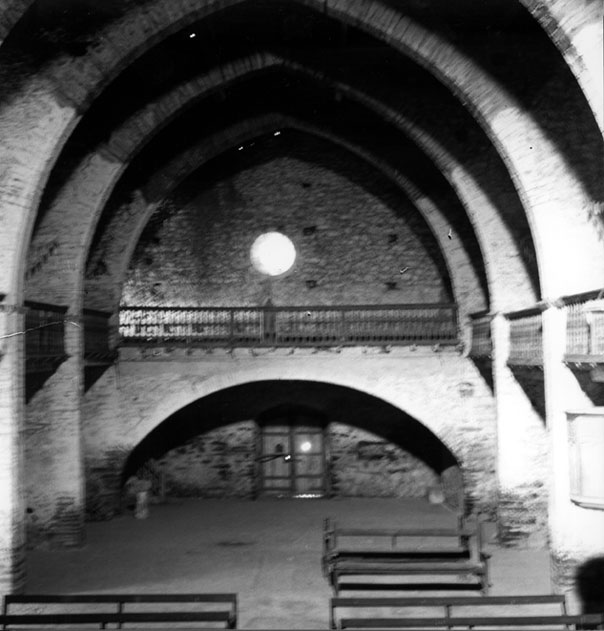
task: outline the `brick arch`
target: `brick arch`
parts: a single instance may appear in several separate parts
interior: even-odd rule
[[[30,281],[28,288],[32,298],[40,299],[49,290],[55,297],[59,286],[65,304],[73,305],[82,296],[80,272],[87,249],[77,246],[91,242],[94,227],[113,186],[130,161],[156,133],[195,101],[220,86],[274,67],[282,67],[309,75],[319,80],[326,80],[322,75],[271,53],[259,53],[186,82],[134,115],[112,134],[108,141],[98,152],[87,155],[47,212],[30,252],[33,257],[53,231],[65,227],[62,208],[79,208],[69,225],[70,231],[60,244],[59,249],[38,276]],[[486,259],[493,307],[510,309],[532,302],[535,298],[518,253],[518,246],[511,237],[488,194],[472,176],[433,136],[406,117],[346,84],[337,83],[333,85],[401,129],[428,154],[456,190],[474,225]],[[499,290],[499,275],[505,266],[505,280],[513,283],[517,290],[505,301]],[[121,244],[115,250],[119,253],[133,248]],[[450,251],[449,243],[440,241],[443,251]],[[117,234],[131,234],[130,228],[126,228]],[[505,264],[497,263],[497,256],[504,258]],[[96,303],[97,308],[108,308]]]
[[[31,296],[39,299],[47,291],[52,291],[56,297],[57,286],[65,293],[62,302],[72,305],[82,294],[79,274],[87,248],[78,248],[78,244],[89,243],[102,208],[114,185],[130,160],[142,149],[149,139],[195,101],[220,86],[274,67],[282,67],[312,76],[318,80],[326,79],[309,69],[270,53],[259,53],[186,82],[134,115],[112,134],[108,141],[98,152],[87,155],[73,177],[62,190],[45,216],[40,230],[30,251],[32,256],[42,247],[49,234],[65,226],[62,208],[79,208],[69,226],[70,232],[59,246],[59,250],[37,277],[32,279],[28,286]],[[448,151],[423,129],[418,129],[410,119],[382,105],[376,100],[344,84],[336,83],[336,87],[401,129],[428,154],[456,190],[472,221],[478,234],[479,242],[492,244],[482,247],[490,274],[490,293],[496,297],[493,303],[495,308],[505,303],[498,290],[498,271],[504,267],[496,261],[496,252],[505,259],[505,278],[512,281],[517,289],[511,298],[517,302],[505,304],[507,309],[531,302],[535,297],[522,266],[516,244],[499,218],[496,208],[480,185]],[[115,252],[131,251],[132,247],[120,243]],[[440,241],[443,251],[450,251],[449,243]],[[130,235],[130,227],[116,233]],[[108,306],[96,304],[97,309]],[[111,248],[111,243],[102,247]]]
[[[416,185],[370,153],[328,132],[287,116],[272,114],[252,120],[240,126],[233,126],[223,135],[212,137],[171,165],[179,173],[163,177],[161,172],[152,175],[150,179],[163,182],[152,193],[160,199],[170,193],[178,184],[206,161],[230,149],[233,145],[248,142],[261,135],[277,128],[290,128],[317,136],[344,148],[373,166],[399,186],[419,211],[430,228],[443,253],[453,286],[455,297],[463,314],[478,310],[486,304],[483,292],[468,256],[452,228],[452,240],[447,235],[450,225],[442,212],[427,193],[419,190]],[[103,260],[108,266],[107,274],[99,278],[94,276],[95,259],[91,260],[90,273],[86,280],[86,305],[113,313],[117,310],[123,282],[131,256],[142,231],[160,202],[146,202],[146,196],[138,191],[132,203],[121,209],[108,229],[113,236],[99,246],[99,250],[103,252]]]
[[[389,177],[398,182],[406,193],[416,204],[430,225],[443,252],[452,255],[449,270],[455,286],[463,292],[469,289],[468,282],[475,284],[475,280],[467,277],[471,265],[465,252],[459,257],[451,253],[452,245],[460,251],[459,240],[446,238],[449,225],[445,217],[436,207],[425,191],[420,191],[410,182],[367,151],[304,122],[281,116],[274,118],[270,117],[227,129],[224,135],[212,137],[197,147],[185,152],[161,170],[150,177],[150,189],[137,193],[132,203],[125,206],[117,213],[115,223],[109,226],[111,237],[105,240],[98,250],[103,251],[106,264],[115,266],[106,279],[97,281],[89,276],[86,282],[86,294],[94,307],[114,311],[117,307],[118,291],[137,240],[149,218],[163,197],[179,183],[207,160],[237,144],[249,141],[255,137],[280,126],[290,127],[321,136],[352,151],[378,168]],[[435,153],[438,146],[428,144],[430,157],[436,156],[437,163],[449,178],[478,231],[479,243],[492,243],[491,247],[483,245],[487,267],[487,275],[492,304],[511,308],[530,301],[535,295],[523,293],[527,286],[526,275],[521,273],[516,265],[518,260],[508,263],[509,255],[516,248],[499,229],[501,225],[496,219],[482,222],[484,215],[480,213],[490,202],[478,183],[448,154],[443,150],[444,157]],[[512,275],[517,279],[517,292],[506,296],[499,290]],[[459,302],[467,306],[467,299],[473,300],[477,297],[473,290]],[[95,303],[95,295],[103,282],[106,288]],[[418,131],[415,136],[419,143],[424,144],[425,135]],[[499,251],[506,263],[496,262]],[[113,293],[113,299],[108,295],[107,288]],[[90,268],[94,269],[94,259]]]
[[[281,380],[261,379],[239,382],[232,386],[220,387],[184,405],[153,428],[131,448],[123,450],[119,459],[115,464],[122,471],[121,486],[149,459],[177,448],[193,436],[251,419],[262,425],[264,419],[278,418],[285,411],[294,411],[318,419],[323,427],[330,423],[343,424],[373,433],[399,446],[419,460],[439,476],[453,505],[460,510],[463,506],[464,478],[461,464],[446,444],[420,421],[410,416],[403,410],[382,399],[348,386],[305,378]],[[222,414],[226,406],[229,415]]]
[[[501,86],[497,86],[477,65],[451,45],[391,7],[376,3],[376,10],[368,12],[366,2],[341,3],[336,0],[295,0],[349,24],[354,24],[405,53],[447,85],[468,107],[484,127],[508,167],[524,205],[534,234],[543,292],[550,296],[591,288],[604,282],[604,255],[590,215],[593,210],[593,201],[536,122]],[[4,111],[0,126],[11,131],[15,142],[6,156],[8,192],[0,198],[9,209],[24,208],[29,212],[15,212],[22,220],[12,222],[0,233],[4,235],[0,250],[4,252],[0,267],[4,270],[3,287],[10,295],[21,287],[24,266],[19,254],[30,235],[36,208],[49,171],[85,106],[124,67],[157,42],[208,14],[245,0],[207,2],[199,1],[168,9],[158,0],[145,7],[143,14],[133,11],[102,33],[102,41],[86,56],[66,64],[57,60],[23,87],[22,96]],[[149,27],[143,31],[135,26],[142,21]],[[549,191],[548,199],[543,200],[543,190]],[[559,257],[560,251],[568,252],[568,257]]]
[[[270,122],[265,129],[269,131],[277,126],[283,129],[292,129],[313,135],[333,143],[352,153],[374,167],[398,186],[408,198],[425,220],[444,255],[444,259],[453,288],[454,297],[462,316],[486,307],[486,299],[469,257],[460,242],[457,232],[450,225],[437,204],[430,198],[429,193],[422,192],[409,180],[368,152],[331,134],[287,117],[269,118]],[[104,303],[95,303],[96,307],[113,312],[118,310],[121,291],[128,265],[136,244],[136,239],[132,238],[126,247],[118,248],[115,240],[111,240],[112,252],[116,252],[112,263],[117,264],[105,281],[105,292],[102,291],[103,281],[97,283],[95,279],[87,279],[86,293],[92,300],[100,298]],[[132,220],[124,228],[131,236],[138,237],[158,204],[145,204],[143,195],[138,195],[134,207],[140,205],[140,216],[125,217]],[[249,142],[261,134],[262,128],[248,128],[248,133],[239,137],[242,142]],[[190,163],[187,175],[200,167],[200,163]],[[218,147],[218,154],[231,148],[227,147]],[[179,184],[180,180],[174,184],[166,194]],[[254,126],[262,122],[257,120],[251,122]],[[209,157],[207,151],[203,148],[204,157]],[[452,239],[447,237],[449,228],[451,231]],[[101,296],[96,295],[101,288]]]
[[[475,376],[475,369],[469,360],[451,353],[441,357],[427,349],[419,358],[413,357],[410,363],[401,361],[397,375],[391,375],[397,359],[387,359],[352,363],[345,352],[338,356],[328,353],[302,358],[275,355],[260,361],[254,357],[242,358],[234,367],[230,361],[226,365],[214,364],[207,374],[175,376],[179,369],[172,369],[172,374],[164,383],[156,384],[150,390],[146,375],[129,381],[128,390],[120,395],[120,414],[125,421],[121,428],[125,444],[132,448],[169,417],[185,406],[199,399],[230,387],[262,381],[285,380],[320,382],[353,389],[391,404],[423,425],[446,447],[462,468],[472,471],[480,468],[474,451],[463,436],[463,427],[484,416],[485,408],[480,404],[469,413],[467,409],[452,411],[456,405],[461,406],[459,394],[452,389],[462,375]],[[450,409],[443,408],[441,399],[445,394],[423,377],[426,370],[440,370]],[[420,370],[412,369],[416,360],[425,363]],[[494,426],[492,436],[494,449]],[[399,383],[393,388],[394,380]],[[491,397],[485,389],[485,396]]]
[[[578,41],[577,34],[591,26],[596,32],[601,26],[597,13],[597,3],[591,3],[592,16],[584,7],[582,11],[573,11],[576,7],[576,0],[558,0],[548,6],[543,0],[519,0],[539,23],[542,28],[559,50],[581,86],[600,126],[604,131],[604,113],[601,108],[603,89],[600,69],[586,62],[585,58],[589,52],[586,47],[588,42]],[[36,0],[0,0],[0,44],[29,7],[34,4]]]
[[[67,260],[57,253],[49,263],[54,268],[42,270],[43,274],[31,281],[29,291],[38,298],[51,288],[48,283],[48,276],[54,279],[53,286],[60,286],[72,295],[65,295],[64,303],[71,304],[81,293],[79,286],[69,289],[78,280],[73,277],[82,265],[83,252],[75,245],[90,241],[92,229],[114,183],[123,171],[127,161],[141,149],[151,136],[160,129],[181,110],[189,106],[192,101],[221,83],[224,73],[233,80],[239,78],[238,69],[243,68],[242,72],[249,73],[262,70],[273,65],[300,68],[295,64],[291,64],[280,58],[269,54],[254,56],[251,66],[237,61],[229,72],[214,72],[186,83],[157,102],[150,105],[128,121],[112,135],[107,144],[99,153],[88,156],[82,161],[82,167],[61,193],[45,217],[39,236],[34,241],[34,245],[39,241],[41,246],[54,225],[58,228],[65,225],[60,209],[78,207],[78,212],[69,226],[72,232],[71,239],[74,245],[66,240],[59,248],[75,258]],[[387,110],[392,121],[413,135],[413,124],[407,119]],[[507,257],[517,246],[506,237],[506,233],[501,233],[498,240]],[[440,165],[448,173],[455,170],[451,163],[463,172],[463,168],[450,158],[440,160]],[[490,222],[483,219],[483,214],[472,213],[474,222],[480,224],[499,226],[497,221]],[[357,93],[352,95],[374,108],[379,106],[365,95]],[[444,151],[435,142],[431,154],[438,155]],[[507,268],[506,277],[513,273],[514,265],[513,261]],[[517,287],[525,285],[522,276],[517,274]],[[415,134],[414,140],[421,142],[426,135]],[[492,208],[485,194],[483,208]],[[464,202],[464,187],[461,185],[461,197]],[[495,270],[499,267],[494,264],[490,267]],[[31,252],[36,252],[39,248],[33,247]]]
[[[604,16],[601,2],[583,3],[578,11],[576,0],[555,0],[547,3],[542,0],[518,0],[532,15],[558,49],[581,87],[589,103],[600,129],[604,132],[604,109],[602,105],[604,98],[604,83],[602,63],[602,20]]]

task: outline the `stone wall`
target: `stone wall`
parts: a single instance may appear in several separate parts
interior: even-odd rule
[[[186,202],[173,200],[153,217],[135,252],[121,298],[124,305],[185,305],[216,306],[261,305],[270,297],[276,305],[288,305],[434,302],[451,300],[449,281],[433,235],[411,204],[376,172],[350,155],[332,148],[333,155],[322,155],[320,163],[312,153],[313,143],[299,139],[294,156],[276,157],[207,185]],[[297,258],[292,271],[270,281],[251,266],[249,254],[252,243],[263,231],[281,231],[292,240],[297,250]],[[331,162],[338,166],[329,169],[323,164]]]
[[[312,349],[277,349],[254,355],[248,349],[216,350],[209,354],[200,349],[156,349],[148,351],[122,348],[119,368],[107,371],[86,393],[83,428],[87,462],[98,469],[116,470],[115,453],[123,453],[122,468],[129,453],[163,422],[186,405],[240,384],[295,380],[327,384],[353,389],[387,403],[409,416],[413,425],[388,425],[381,434],[392,442],[387,432],[398,433],[397,442],[404,447],[405,432],[416,426],[428,431],[450,451],[462,469],[464,490],[472,505],[488,512],[493,512],[497,500],[495,469],[496,458],[495,411],[492,393],[472,363],[455,352],[424,348],[393,348],[389,354],[376,349],[350,348],[337,353]],[[334,445],[339,451],[341,473],[335,479],[339,494],[364,493],[369,487],[378,488],[375,480],[387,470],[402,481],[409,474],[421,485],[427,486],[431,479],[410,456],[389,445],[390,458],[380,463],[354,460],[357,442],[374,440],[358,430],[350,430],[348,437],[334,424]],[[178,458],[182,464],[195,455],[195,465],[220,492],[248,488],[235,486],[234,478],[221,480],[219,464],[231,447],[245,442],[235,435],[229,436],[229,425],[250,417],[231,418],[228,405],[216,433],[184,447]],[[460,484],[459,475],[447,476],[447,498],[458,495]],[[249,454],[242,450],[236,457],[238,476],[245,468]],[[334,421],[345,423],[335,412],[330,418]],[[355,484],[349,481],[363,477],[367,482]],[[466,393],[467,383],[472,385],[471,397]],[[332,408],[339,409],[337,397]]]
[[[395,444],[384,440],[375,434],[339,423],[332,423],[329,429],[331,487],[334,495],[342,497],[425,497],[431,488],[440,486],[439,476],[423,462]]]
[[[242,497],[251,498],[255,492],[256,449],[255,440],[257,428],[253,421],[238,422],[200,434],[182,445],[169,451],[156,461],[156,467],[165,477],[166,492],[168,496],[179,497]]]
[[[243,421],[201,433],[153,461],[153,468],[164,476],[166,495],[173,497],[239,497],[252,498],[256,495],[258,468],[256,457],[256,441],[258,426],[254,421]],[[337,497],[425,497],[431,487],[440,487],[439,477],[430,467],[397,445],[375,434],[341,423],[329,423],[325,430],[328,447],[328,456],[326,477],[329,481],[330,495]]]

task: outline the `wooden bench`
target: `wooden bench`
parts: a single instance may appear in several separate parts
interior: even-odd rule
[[[542,627],[574,628],[585,624],[600,625],[604,623],[604,613],[593,616],[568,616],[564,595],[543,595],[447,597],[387,598],[332,598],[330,602],[330,629],[342,629],[431,628],[438,629],[457,627],[477,628],[488,627],[522,628],[531,626]],[[362,616],[348,617],[340,612],[352,609],[362,609]],[[408,615],[401,615],[401,610],[411,610]],[[391,617],[391,610],[396,610],[398,617]]]
[[[478,519],[474,525],[465,524],[460,517],[457,526],[449,528],[414,529],[408,528],[342,528],[330,519],[325,520],[322,563],[324,574],[328,577],[336,595],[345,590],[364,591],[471,591],[485,594],[488,590],[488,556],[482,551],[481,525]],[[372,579],[364,582],[343,582],[341,577],[364,576]],[[430,540],[429,547],[409,546],[414,539]],[[429,580],[411,582],[408,577],[420,575]],[[386,576],[406,579],[395,582],[376,578]],[[360,545],[352,545],[346,541],[361,541]]]
[[[4,595],[0,625],[3,629],[24,626],[67,625],[97,625],[101,628],[111,625],[120,628],[125,624],[140,626],[152,623],[193,623],[197,626],[201,623],[210,623],[214,626],[223,624],[224,628],[233,629],[237,628],[237,595],[229,593],[211,594],[99,594],[77,595]],[[212,606],[211,610],[197,608],[196,605]]]

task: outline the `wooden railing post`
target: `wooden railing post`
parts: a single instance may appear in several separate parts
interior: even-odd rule
[[[229,312],[229,333],[230,345],[233,346],[235,345],[235,312],[232,308]]]

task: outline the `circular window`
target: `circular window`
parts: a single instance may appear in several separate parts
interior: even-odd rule
[[[250,255],[251,261],[253,265],[259,272],[272,276],[278,276],[288,271],[293,266],[296,256],[296,250],[291,240],[284,235],[278,232],[269,232],[261,235],[256,239],[252,245]]]

